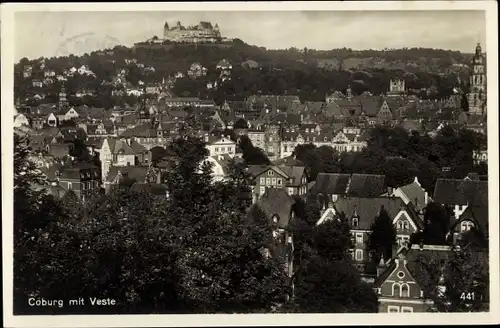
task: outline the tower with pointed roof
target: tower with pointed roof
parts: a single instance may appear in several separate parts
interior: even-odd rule
[[[59,110],[61,110],[65,109],[68,105],[68,101],[67,99],[64,85],[62,85],[59,95],[58,104]]]
[[[470,78],[470,89],[469,93],[467,97],[469,108],[469,114],[482,115],[486,114],[486,78],[485,59],[483,55],[480,43],[478,43],[476,47],[475,53],[472,60],[472,74]]]

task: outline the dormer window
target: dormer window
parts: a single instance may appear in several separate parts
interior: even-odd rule
[[[352,227],[358,227],[359,221],[360,220],[356,217],[352,219]]]

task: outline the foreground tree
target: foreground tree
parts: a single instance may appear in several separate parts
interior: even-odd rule
[[[311,238],[298,245],[301,256],[297,271],[294,276],[294,296],[289,304],[282,309],[285,312],[309,312],[332,313],[363,312],[378,312],[378,303],[376,295],[369,286],[362,282],[359,272],[352,265],[349,253],[351,242],[349,227],[344,216],[336,216],[319,226],[312,227],[307,233],[311,233]]]
[[[368,239],[368,249],[373,253],[373,257],[374,263],[378,263],[383,256],[385,262],[387,260],[392,257],[392,248],[396,241],[396,232],[391,220],[386,210],[382,209],[379,214],[375,219],[371,227],[371,232]]]
[[[431,311],[442,312],[481,312],[489,310],[489,272],[488,251],[485,249],[477,248],[469,244],[465,244],[460,247],[455,247],[445,256],[442,254],[434,254],[426,256],[420,256],[417,260],[415,274],[423,284],[424,296],[435,303]]]

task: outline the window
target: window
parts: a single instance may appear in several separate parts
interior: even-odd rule
[[[272,178],[272,184],[275,185],[276,183],[276,178]]]
[[[356,249],[355,254],[355,259],[358,261],[362,261],[363,259],[363,250],[359,249]]]
[[[82,184],[82,190],[85,190],[86,188],[86,184],[84,181]]]
[[[269,176],[273,176],[274,175],[274,171],[270,170],[269,169],[268,174]]]
[[[358,218],[353,218],[352,221],[352,227],[358,227]]]
[[[280,178],[277,179],[277,184],[280,185],[282,185],[282,179]]]
[[[294,188],[288,188],[288,191],[289,195],[293,195],[294,193]]]
[[[395,296],[397,291],[400,291],[400,284],[398,283],[393,283],[392,288],[392,296]]]
[[[260,180],[260,184],[263,185],[265,184],[265,178],[261,177]]]
[[[409,229],[409,223],[408,221],[404,221],[403,224],[403,229],[404,231],[408,231]]]
[[[72,190],[72,183],[70,182],[69,181],[67,185],[68,189],[68,190]]]
[[[260,193],[261,195],[265,193],[265,187],[261,186],[260,189]]]
[[[403,271],[399,271],[397,274],[398,278],[402,279],[402,277],[403,279],[405,275]]]
[[[399,313],[399,306],[388,306],[388,313]]]
[[[407,284],[402,284],[400,287],[400,297],[409,297],[410,295],[409,285]]]
[[[362,244],[363,242],[363,234],[361,233],[356,233],[356,243],[358,244]]]
[[[356,259],[355,258],[355,254],[353,249],[351,249],[350,248],[349,253],[351,256],[352,260]]]
[[[401,307],[401,312],[406,313],[412,313],[413,311],[413,307],[408,307],[405,306]]]
[[[215,149],[216,154],[218,151],[219,153],[219,148],[217,146]]]
[[[470,230],[474,227],[474,223],[469,221],[465,221],[461,222],[461,227],[460,225],[461,232],[465,232]]]
[[[266,185],[270,185],[271,183],[271,179],[270,178],[266,178]]]

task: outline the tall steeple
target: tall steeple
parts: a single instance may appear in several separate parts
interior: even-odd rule
[[[467,96],[470,114],[480,114],[478,115],[486,114],[486,78],[485,63],[480,43],[477,43],[474,55],[472,61],[472,74],[470,78],[470,90]]]

